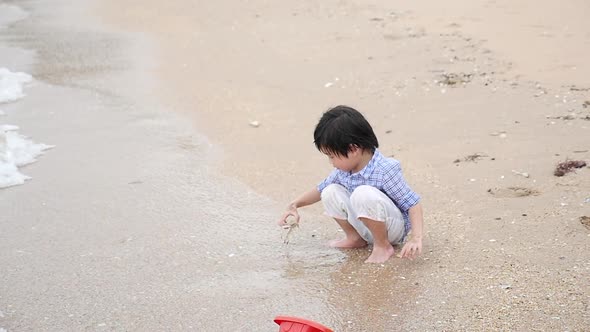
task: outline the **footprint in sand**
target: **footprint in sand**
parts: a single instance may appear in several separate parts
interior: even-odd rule
[[[529,196],[536,196],[540,194],[540,192],[534,189],[522,187],[508,187],[506,188],[494,188],[488,189],[488,192],[494,196],[500,198],[524,197]]]

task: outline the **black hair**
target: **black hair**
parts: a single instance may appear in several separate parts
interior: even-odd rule
[[[314,131],[314,143],[318,150],[325,153],[333,153],[340,156],[347,156],[352,146],[354,146],[374,152],[378,145],[378,141],[371,126],[361,113],[353,108],[344,105],[340,105],[330,109],[323,114]]]

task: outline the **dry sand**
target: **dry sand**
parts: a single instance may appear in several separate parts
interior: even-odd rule
[[[93,14],[103,22],[136,37],[139,33],[155,41],[153,63],[143,64],[141,51],[134,52],[143,75],[156,80],[150,86],[140,85],[141,97],[158,99],[158,104],[190,120],[198,132],[205,134],[222,156],[205,160],[208,170],[187,176],[201,162],[186,157],[207,150],[206,144],[193,145],[190,134],[162,143],[162,158],[147,175],[164,175],[167,163],[185,161],[171,184],[156,182],[157,176],[142,177],[150,186],[132,191],[151,200],[141,215],[129,214],[130,227],[111,222],[103,231],[104,240],[90,246],[103,254],[90,261],[77,256],[70,268],[58,269],[60,281],[70,281],[76,266],[82,266],[81,296],[44,285],[43,280],[34,285],[40,304],[31,306],[34,296],[24,298],[22,288],[1,288],[3,297],[16,303],[0,317],[0,327],[28,330],[81,329],[143,330],[154,329],[276,331],[271,319],[278,314],[308,317],[340,331],[434,331],[543,330],[584,331],[590,324],[590,232],[578,218],[590,215],[590,169],[584,168],[560,178],[552,175],[555,164],[568,158],[590,161],[590,105],[590,66],[583,56],[590,52],[590,30],[585,15],[590,8],[586,1],[572,1],[567,4],[526,1],[449,1],[435,5],[427,1],[402,2],[368,1],[360,3],[338,1],[278,3],[265,1],[144,1],[98,1]],[[363,264],[367,251],[338,252],[323,246],[328,239],[339,235],[336,225],[322,215],[319,206],[304,209],[301,228],[290,245],[282,246],[274,219],[293,196],[317,184],[330,170],[327,160],[312,147],[312,130],[323,111],[337,104],[348,104],[362,111],[374,125],[383,153],[401,160],[408,181],[423,197],[427,238],[422,257],[414,261],[392,260],[381,266]],[[193,228],[191,214],[204,215],[208,225],[217,220],[214,212],[200,207],[218,199],[230,202],[244,195],[248,198],[236,205],[245,215],[229,215],[230,231],[219,222],[203,235]],[[48,315],[47,296],[59,297],[55,311],[75,310],[75,319],[35,320],[35,310]],[[213,177],[223,186],[197,190],[200,177]],[[4,280],[10,282],[30,275],[15,268]],[[123,263],[106,263],[124,251]],[[123,210],[124,200],[106,205]],[[236,186],[235,196],[225,197],[230,186]],[[14,258],[5,258],[15,266],[25,264]],[[112,211],[112,221],[126,214]],[[105,238],[120,235],[116,245]],[[227,259],[236,253],[240,261]],[[220,168],[223,176],[209,169]],[[56,272],[47,266],[42,272]]]

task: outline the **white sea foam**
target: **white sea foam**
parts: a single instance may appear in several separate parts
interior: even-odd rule
[[[0,125],[0,188],[22,184],[31,178],[19,172],[19,167],[35,162],[37,157],[45,150],[54,147],[48,145],[35,143],[31,140],[17,132],[19,128],[13,125]],[[23,89],[24,85],[32,81],[32,76],[26,73],[12,72],[5,68],[0,68],[0,103],[13,102],[25,96]]]
[[[11,125],[0,125],[0,188],[23,184],[29,177],[19,172],[19,167],[35,162],[37,157],[43,153],[43,151],[54,147],[49,145],[35,143],[31,140],[17,132],[18,127]]]
[[[25,96],[23,92],[23,87],[26,83],[30,83],[32,80],[32,76],[28,74],[20,72],[12,72],[5,68],[0,68],[0,103],[4,103],[14,101],[19,99]]]
[[[15,5],[5,4],[0,4],[0,27],[5,26],[23,19],[30,15],[26,11],[19,7]]]

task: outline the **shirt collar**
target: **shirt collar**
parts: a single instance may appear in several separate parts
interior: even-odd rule
[[[356,174],[360,174],[363,178],[368,179],[369,177],[373,172],[378,159],[382,158],[382,156],[378,149],[375,149],[374,153],[371,159],[367,165],[360,171]]]

